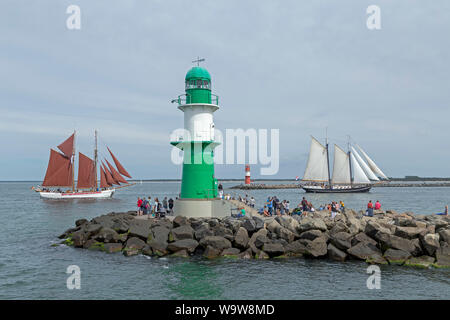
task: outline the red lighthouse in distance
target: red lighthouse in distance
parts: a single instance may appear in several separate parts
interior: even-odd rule
[[[245,184],[247,185],[251,184],[250,175],[250,167],[251,166],[247,165],[245,167]]]

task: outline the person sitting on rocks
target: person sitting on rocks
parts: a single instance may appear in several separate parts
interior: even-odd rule
[[[375,204],[375,210],[380,210],[381,208],[381,203],[377,200]]]
[[[449,216],[448,215],[448,205],[446,205],[445,208],[444,212],[440,213],[437,213],[437,215]]]

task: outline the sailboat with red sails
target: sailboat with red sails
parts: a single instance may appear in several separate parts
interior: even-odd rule
[[[78,199],[101,198],[111,198],[117,189],[130,186],[134,184],[128,182],[124,177],[132,178],[131,176],[108,147],[106,147],[115,165],[115,167],[105,158],[106,165],[102,160],[99,170],[100,184],[98,186],[98,160],[97,131],[95,131],[95,139],[94,160],[78,151],[78,178],[75,184],[75,162],[76,158],[75,145],[75,140],[76,132],[57,147],[61,152],[50,149],[50,157],[45,177],[42,186],[32,187],[33,190],[39,193],[42,198],[49,199]],[[60,188],[69,188],[64,191]]]

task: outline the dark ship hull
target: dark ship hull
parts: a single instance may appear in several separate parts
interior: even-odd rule
[[[314,186],[302,186],[303,189],[308,193],[358,193],[369,192],[372,186],[368,185],[367,185],[362,186],[340,187],[333,186],[335,187],[326,186],[324,187]]]

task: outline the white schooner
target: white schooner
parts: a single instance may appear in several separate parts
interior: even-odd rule
[[[328,139],[324,147],[316,138],[312,137],[309,156],[305,172],[302,181],[305,182],[302,187],[306,192],[319,193],[345,193],[368,192],[374,183],[380,182],[380,180],[389,180],[388,178],[362,148],[356,145],[361,154],[358,153],[355,148],[349,144],[349,149],[347,153],[341,148],[335,144],[334,147],[334,152],[333,173],[330,172],[330,163]]]
[[[78,178],[76,186],[74,177],[75,169],[75,131],[71,136],[57,147],[61,152],[50,149],[50,156],[45,178],[41,186],[31,188],[40,194],[41,198],[50,199],[78,199],[101,198],[111,198],[117,189],[133,185],[126,181],[123,176],[131,178],[130,174],[128,173],[108,147],[107,148],[116,167],[116,168],[105,158],[107,166],[102,161],[100,168],[100,185],[98,185],[97,174],[98,153],[97,142],[97,131],[95,131],[95,139],[94,160],[80,152],[78,158]],[[59,188],[70,188],[64,191]]]

